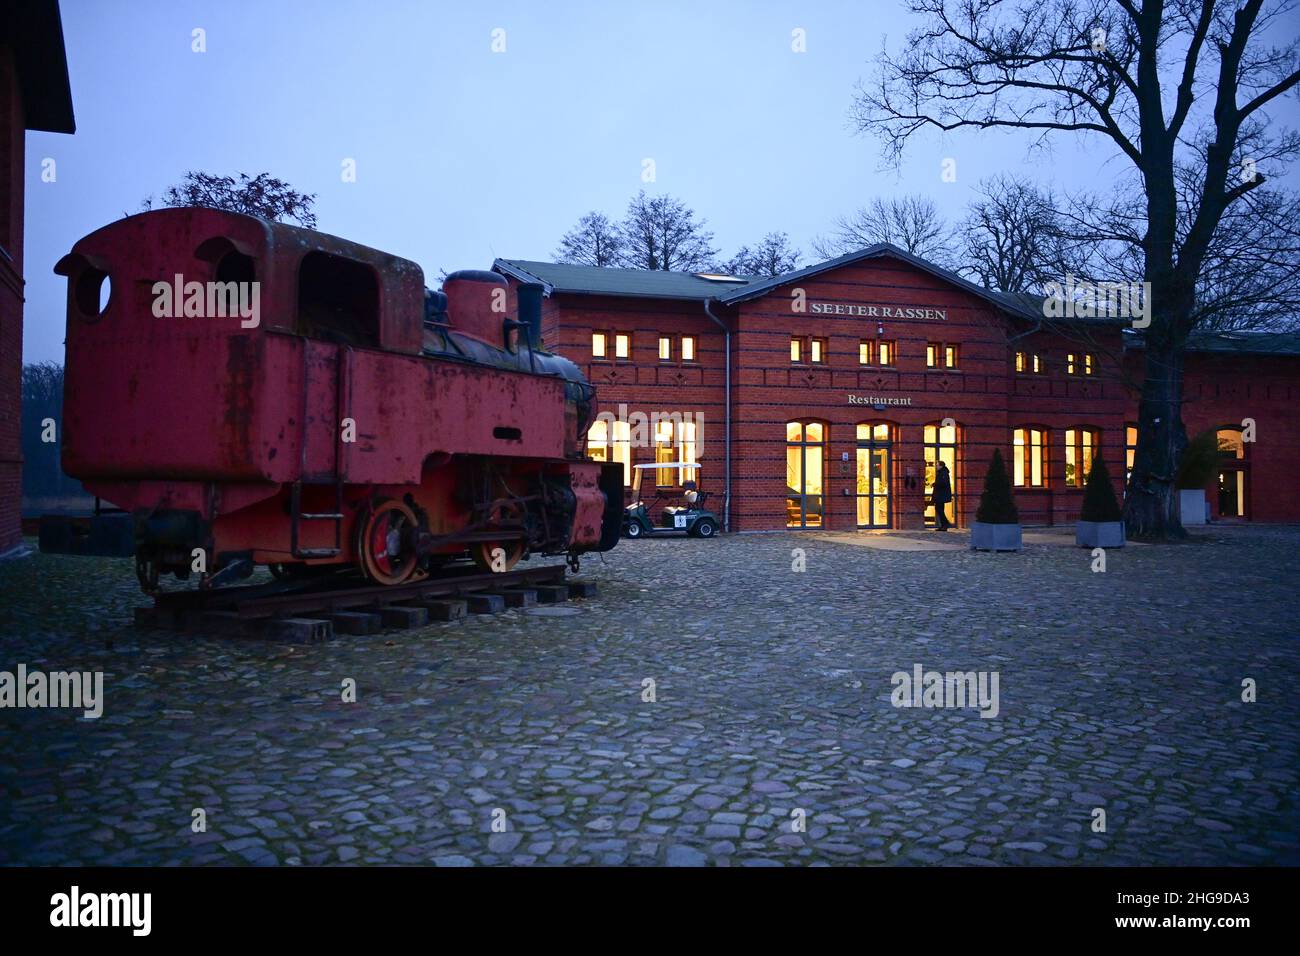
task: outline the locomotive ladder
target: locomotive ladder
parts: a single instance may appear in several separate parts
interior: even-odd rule
[[[345,516],[343,508],[344,444],[341,433],[346,393],[351,384],[350,369],[352,351],[350,346],[343,346],[336,351],[334,445],[334,465],[332,481],[335,490],[333,511],[304,513],[301,502],[303,482],[301,478],[293,483],[290,490],[291,542],[291,554],[296,559],[310,559],[334,557],[342,552],[342,527]],[[301,521],[334,521],[334,546],[325,548],[299,548],[300,525]],[[300,475],[306,471],[307,455],[307,397],[309,386],[307,350],[304,346],[304,357],[301,414],[302,430]]]

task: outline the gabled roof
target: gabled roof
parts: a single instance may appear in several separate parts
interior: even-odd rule
[[[755,280],[741,277],[730,280],[706,279],[695,273],[617,268],[521,260],[498,259],[493,262],[493,269],[520,281],[538,282],[547,287],[547,294],[554,292],[703,301],[718,298],[720,293]]]
[[[776,288],[803,280],[837,268],[876,258],[889,257],[897,259],[959,287],[1001,309],[1024,318],[1035,320],[1043,318],[1041,310],[1030,309],[1020,297],[997,293],[969,281],[959,275],[889,243],[877,243],[862,249],[782,275],[757,281],[719,296],[719,301],[728,304],[741,302],[762,296]]]
[[[6,0],[0,22],[0,44],[13,49],[23,103],[25,129],[63,133],[75,133],[75,123],[60,13],[57,0]]]

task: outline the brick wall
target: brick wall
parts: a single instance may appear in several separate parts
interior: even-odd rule
[[[1083,426],[1100,430],[1104,454],[1111,460],[1122,459],[1125,393],[1117,366],[1107,360],[1101,348],[1118,349],[1119,333],[1111,329],[1085,348],[1097,354],[1094,376],[1067,377],[1059,361],[1040,376],[1015,375],[1011,365],[1015,348],[1031,348],[1063,359],[1067,349],[1083,353],[1086,345],[1035,331],[1013,346],[1009,337],[1020,332],[983,300],[907,264],[881,258],[828,272],[799,284],[807,302],[879,307],[877,317],[794,312],[794,287],[783,287],[740,307],[736,412],[736,486],[733,500],[734,528],[774,529],[786,526],[785,423],[795,420],[825,423],[825,526],[840,529],[857,528],[857,425],[887,423],[891,434],[889,487],[893,528],[923,527],[926,458],[925,427],[952,418],[958,431],[954,483],[958,524],[972,521],[988,460],[995,446],[1010,455],[1011,429],[1035,423],[1052,435]],[[1063,488],[1057,479],[1053,491],[1019,490],[1017,496],[1026,524],[1075,520],[1083,490]],[[823,363],[791,363],[790,336],[824,339],[828,349]],[[957,346],[957,369],[928,368],[926,354],[928,345]],[[849,395],[910,399],[911,405],[877,408],[849,403]],[[909,307],[943,311],[945,318],[897,319],[882,311]],[[1065,470],[1065,447],[1048,442],[1048,473],[1059,478]],[[896,354],[890,367],[879,364],[879,341],[892,342]],[[859,348],[865,340],[872,352],[872,364],[860,363]]]
[[[1300,402],[1300,357],[1201,352],[1186,356],[1183,421],[1190,438],[1207,429],[1240,428],[1245,419],[1255,420],[1255,442],[1243,445],[1246,457],[1241,466],[1246,473],[1246,518],[1264,522],[1300,522],[1300,421],[1295,410]],[[1205,487],[1212,514],[1218,514],[1217,478]],[[1130,358],[1134,378],[1141,379],[1142,352],[1136,350]]]
[[[724,334],[703,312],[700,303],[620,297],[558,294],[543,301],[543,345],[577,363],[597,390],[597,410],[618,416],[622,405],[627,413],[688,413],[699,423],[697,461],[701,464],[703,486],[712,493],[719,510],[722,502],[724,449]],[[610,358],[597,359],[592,356],[592,332],[608,333]],[[628,360],[613,358],[613,337],[617,332],[631,335]],[[655,461],[653,446],[631,447],[631,464]],[[667,361],[658,360],[659,335],[673,338],[673,357]],[[696,359],[682,360],[681,336],[695,337]],[[643,478],[645,485],[653,487],[653,475]]]
[[[1024,524],[1068,523],[1077,520],[1084,489],[1066,485],[1066,431],[1096,430],[1118,494],[1123,495],[1126,424],[1135,422],[1141,353],[1123,354],[1121,332],[1113,325],[1067,335],[1008,318],[980,298],[910,265],[886,257],[843,267],[801,282],[804,311],[794,310],[794,287],[782,287],[733,308],[714,307],[733,324],[733,531],[786,528],[786,426],[791,420],[824,425],[823,470],[825,528],[857,528],[857,425],[882,422],[890,425],[890,526],[900,529],[923,526],[926,427],[951,417],[958,430],[955,488],[959,525],[973,521],[989,457],[999,447],[1011,467],[1013,429],[1035,427],[1046,433],[1045,485],[1015,489]],[[711,424],[700,460],[719,509],[723,484],[724,338],[696,302],[557,294],[545,301],[543,323],[545,344],[576,361],[597,386],[602,409],[697,411]],[[1262,521],[1300,520],[1300,434],[1292,411],[1300,384],[1300,358],[1190,356],[1187,365],[1189,431],[1253,416],[1263,437],[1250,451],[1249,516]],[[590,342],[594,331],[631,334],[633,351],[627,361],[593,359]],[[698,337],[698,362],[658,361],[658,335]],[[827,352],[820,363],[790,361],[790,336],[824,339]],[[860,364],[859,344],[884,339],[896,346],[894,365]],[[957,345],[958,368],[927,368],[926,347]],[[911,404],[880,408],[849,403],[849,395],[911,399]],[[945,317],[886,317],[885,307],[943,310]],[[1013,354],[1039,355],[1042,373],[1016,373]],[[1092,355],[1093,375],[1069,374],[1066,365],[1071,352],[1081,373],[1084,353]],[[654,461],[653,449],[633,448],[633,462]],[[878,307],[875,317],[855,314],[861,305]],[[813,312],[810,303],[828,303],[831,312]],[[836,314],[835,305],[854,306],[851,314]]]

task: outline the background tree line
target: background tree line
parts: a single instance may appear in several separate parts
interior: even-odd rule
[[[63,473],[60,460],[60,444],[62,421],[64,368],[56,363],[44,362],[25,365],[22,372],[20,429],[21,433],[23,514],[31,514],[88,508],[93,501],[83,489],[81,483]],[[45,435],[53,437],[55,441],[43,441]]]

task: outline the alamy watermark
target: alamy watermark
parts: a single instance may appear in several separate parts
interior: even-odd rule
[[[193,281],[185,282],[182,274],[175,274],[173,283],[162,281],[155,282],[151,290],[154,297],[152,313],[157,318],[215,318],[240,317],[242,328],[257,328],[260,324],[260,283],[256,281],[205,282]]]
[[[669,442],[687,446],[683,451],[695,453],[690,459],[697,461],[704,443],[704,415],[698,412],[682,411],[630,411],[627,403],[619,403],[617,412],[603,411],[596,416],[596,420],[605,424],[605,435],[613,437],[617,443],[642,448],[655,447]]]
[[[1151,286],[1150,282],[1095,282],[1077,279],[1068,273],[1064,282],[1050,281],[1044,285],[1043,315],[1049,319],[1070,318],[1131,318],[1133,328],[1147,328],[1150,324],[1150,308]]]
[[[68,893],[56,893],[51,898],[50,925],[57,928],[98,927],[129,927],[135,937],[148,936],[151,931],[151,893],[99,893],[83,892],[74,884]]]
[[[900,670],[891,675],[891,683],[895,686],[890,698],[894,707],[942,708],[953,709],[978,707],[981,718],[996,718],[1000,710],[999,695],[999,672],[972,671],[956,672],[925,671],[921,663],[915,663],[911,674]]]
[[[0,671],[0,708],[63,708],[82,709],[85,719],[98,719],[103,713],[103,672],[28,671],[26,664],[18,664],[15,672]]]

